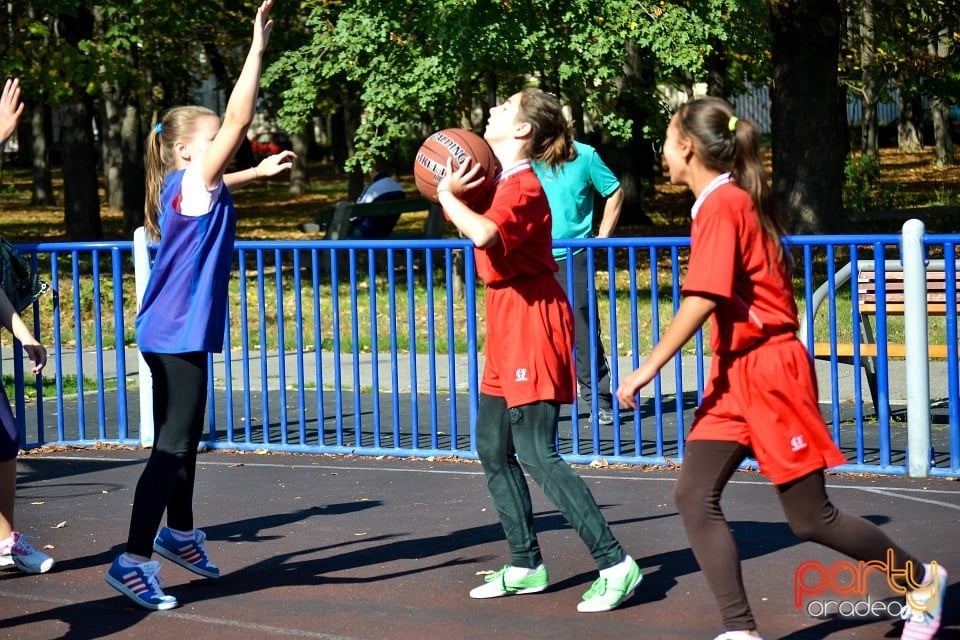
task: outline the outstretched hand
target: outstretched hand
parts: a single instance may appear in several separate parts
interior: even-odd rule
[[[0,143],[4,142],[15,132],[19,118],[24,109],[24,105],[20,100],[20,93],[19,80],[16,78],[6,80],[0,99]]]
[[[271,177],[291,168],[293,159],[297,157],[293,151],[286,150],[266,157],[258,163],[256,170],[258,177]]]
[[[273,20],[268,20],[267,15],[273,6],[275,0],[264,0],[258,9],[254,23],[253,39],[251,46],[251,51],[257,51],[262,53],[266,48],[269,40],[273,25]]]

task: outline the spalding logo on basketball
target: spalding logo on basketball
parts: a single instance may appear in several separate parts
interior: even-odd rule
[[[438,202],[436,187],[446,174],[447,159],[452,158],[454,170],[469,159],[481,166],[479,174],[485,180],[477,187],[461,194],[462,199],[473,208],[479,203],[485,202],[496,181],[499,170],[499,165],[490,147],[482,137],[468,130],[455,128],[435,132],[425,140],[419,149],[415,159],[414,174],[416,185],[422,196],[433,202]]]

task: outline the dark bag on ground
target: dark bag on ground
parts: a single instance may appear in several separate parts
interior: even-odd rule
[[[28,307],[48,289],[49,285],[34,271],[30,262],[22,255],[5,238],[0,238],[0,286],[18,313],[22,312]]]

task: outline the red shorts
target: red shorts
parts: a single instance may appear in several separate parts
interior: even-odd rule
[[[762,473],[777,485],[797,479],[818,470],[846,463],[846,459],[830,436],[819,409],[816,381],[811,360],[802,344],[791,333],[772,338],[758,347],[744,353],[714,356],[704,399],[696,411],[694,422],[687,440],[735,441],[751,449]]]
[[[505,398],[508,408],[542,401],[573,403],[576,383],[572,354],[574,337],[572,314],[566,296],[551,272],[539,277],[511,282],[510,286],[488,288],[486,294],[486,334],[485,365],[480,387],[482,393]]]

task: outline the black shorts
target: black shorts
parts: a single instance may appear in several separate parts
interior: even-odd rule
[[[4,462],[16,458],[19,450],[19,433],[15,419],[8,399],[4,389],[0,386],[0,462]]]

